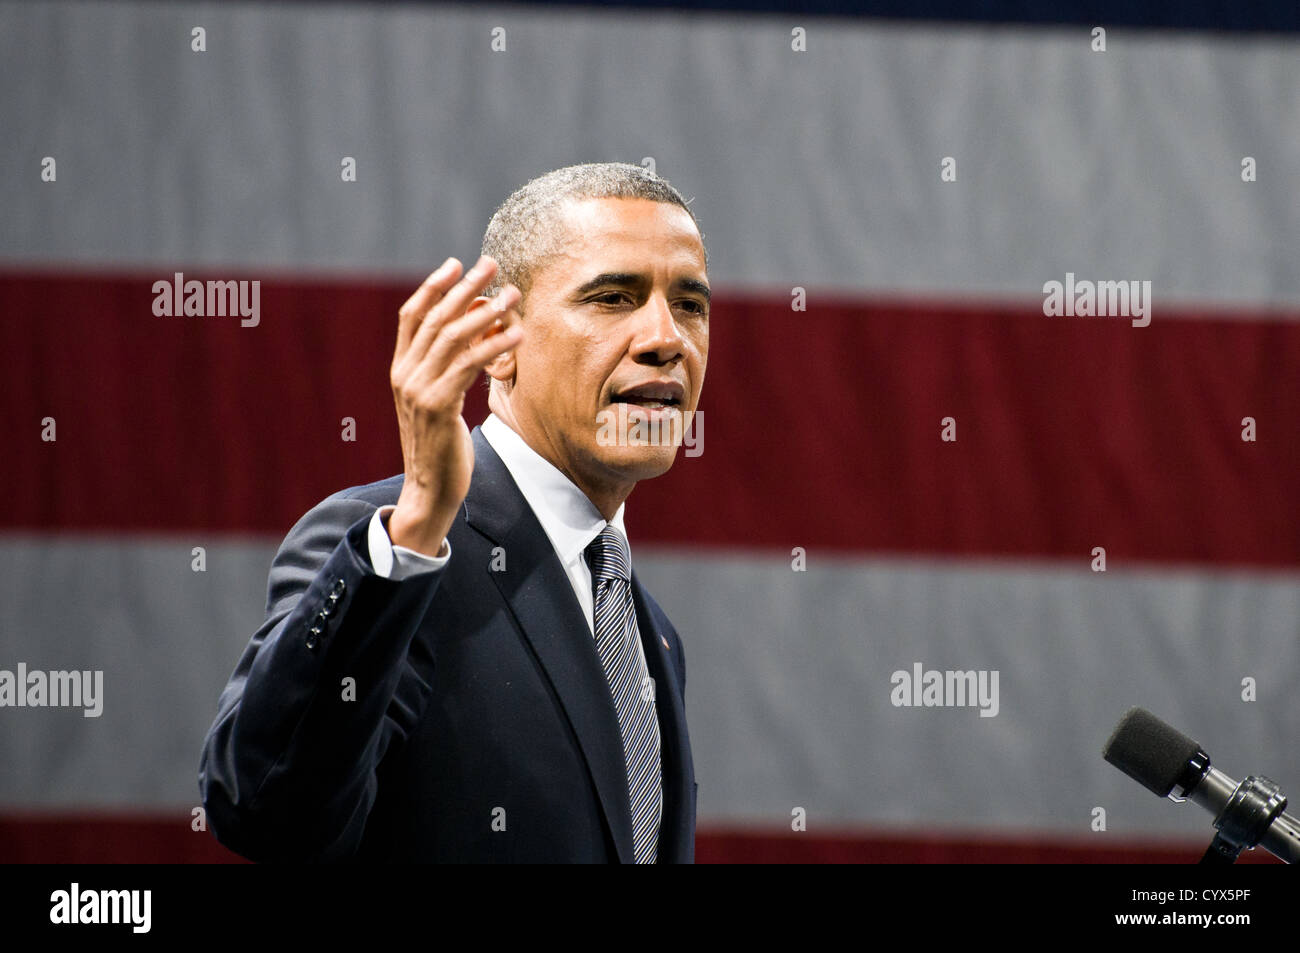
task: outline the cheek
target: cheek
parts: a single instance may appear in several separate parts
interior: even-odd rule
[[[626,355],[627,341],[612,341],[608,335],[602,336],[593,332],[575,340],[575,346],[562,372],[584,413],[593,412],[604,399],[607,384],[615,375]]]
[[[618,365],[617,354],[612,360],[609,354],[607,344],[593,337],[572,338],[567,344],[562,357],[549,370],[551,377],[547,385],[557,401],[563,404],[562,412],[585,434],[592,429],[592,423],[602,404],[606,383]]]
[[[533,327],[527,329],[527,339],[517,354],[519,383],[525,391],[549,401],[554,401],[556,395],[565,391],[568,383],[565,368],[572,367],[574,358],[572,353],[573,341],[538,321]]]
[[[693,337],[694,352],[693,358],[697,371],[702,374],[706,364],[709,347],[709,338],[707,330]]]

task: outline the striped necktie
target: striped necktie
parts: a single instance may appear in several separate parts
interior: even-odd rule
[[[662,808],[660,739],[655,707],[654,682],[649,676],[640,641],[630,581],[630,558],[625,540],[615,528],[607,525],[585,551],[593,575],[594,623],[596,645],[618,717],[627,771],[636,863],[655,863]]]

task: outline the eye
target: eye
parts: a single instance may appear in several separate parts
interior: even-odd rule
[[[620,299],[624,301],[631,301],[630,297],[624,292],[618,291],[610,291],[598,295],[589,300],[595,302],[612,305],[620,303]]]
[[[701,302],[695,299],[684,299],[678,305],[693,314],[703,314],[707,313],[707,306]]]

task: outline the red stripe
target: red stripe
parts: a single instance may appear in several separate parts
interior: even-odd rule
[[[1191,864],[1199,861],[1209,843],[1183,846],[1151,842],[1111,843],[1101,834],[1097,842],[1089,843],[1042,838],[983,835],[893,835],[850,833],[819,835],[799,833],[766,834],[748,831],[713,829],[697,834],[696,855],[697,863],[858,863],[953,864]],[[1260,849],[1241,854],[1241,863],[1283,863]]]
[[[1192,863],[1199,859],[1206,845],[1176,845],[1152,843],[1086,844],[1044,838],[961,835],[900,836],[857,832],[817,835],[798,833],[773,834],[737,829],[711,828],[697,834],[697,863]],[[0,863],[238,863],[244,860],[218,844],[210,833],[192,831],[190,815],[131,814],[97,815],[0,813]],[[1241,862],[1281,863],[1258,849],[1242,855]]]
[[[1130,560],[1300,566],[1300,426],[1300,323],[1271,313],[1232,316],[1154,311],[1152,326],[1139,330],[1123,319],[1046,318],[1036,302],[985,304],[828,299],[813,292],[807,313],[792,313],[785,298],[719,294],[704,402],[704,454],[639,487],[629,505],[629,529],[640,542],[883,552],[1086,559],[1093,546],[1105,546],[1111,567]],[[337,489],[398,472],[400,456],[387,380],[396,312],[411,285],[263,279],[260,326],[242,329],[237,318],[154,317],[152,282],[169,276],[15,275],[0,278],[0,311],[5,317],[7,449],[3,526],[8,529],[283,533],[312,504]],[[482,390],[473,388],[466,411],[472,422],[486,414]],[[957,419],[957,442],[940,441],[941,417]],[[40,420],[57,419],[57,443],[40,441]],[[1258,421],[1258,442],[1241,441],[1241,419]],[[342,417],[356,418],[357,442],[340,440]]]
[[[8,812],[0,815],[0,863],[245,863],[244,859],[221,846],[209,832],[192,830],[192,817],[187,813],[174,815],[117,813],[113,814],[28,813]]]

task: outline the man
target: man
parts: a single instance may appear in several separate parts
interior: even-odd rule
[[[521,187],[492,216],[479,262],[465,276],[450,258],[402,306],[391,374],[404,460],[404,475],[335,494],[315,507],[289,532],[270,569],[267,620],[252,639],[222,696],[202,754],[200,786],[210,826],[224,845],[255,860],[342,860],[692,862],[696,788],[684,710],[685,667],[681,642],[666,616],[635,579],[623,526],[624,502],[636,484],[670,469],[676,441],[646,439],[647,433],[682,435],[697,408],[707,360],[709,295],[703,238],[683,198],[667,182],[635,165],[597,163],[556,170]],[[471,433],[461,415],[464,393],[484,369],[489,377],[489,419]]]

